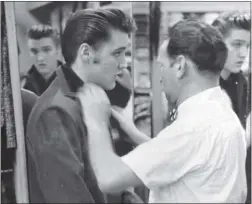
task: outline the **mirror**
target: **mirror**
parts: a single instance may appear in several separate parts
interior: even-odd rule
[[[132,14],[132,6],[131,2],[90,2],[79,2],[76,1],[72,2],[14,2],[17,41],[18,43],[20,82],[22,100],[23,114],[23,121],[24,133],[26,133],[26,128],[30,112],[38,98],[39,98],[55,79],[56,75],[54,71],[58,65],[65,63],[61,53],[60,38],[65,26],[67,20],[70,14],[82,9],[89,8],[118,8],[130,15]],[[130,90],[133,90],[132,65],[132,51],[130,46],[126,52],[126,65],[125,63],[126,68],[123,73],[118,78],[115,90],[106,91],[113,106],[116,105],[119,111],[123,112],[129,119],[133,119],[133,104],[132,106],[133,96]],[[117,153],[121,156],[133,149],[133,145],[123,140],[121,134],[123,134],[116,123],[111,122],[112,135]],[[39,24],[49,25],[53,28],[48,28],[48,32],[52,32],[53,38],[39,38],[39,34],[33,33],[33,38],[29,38],[28,30],[33,26]],[[108,201],[119,203],[122,199],[120,195],[116,196],[108,195]],[[58,33],[53,33],[55,29]],[[37,55],[39,51],[41,55]]]
[[[186,19],[196,20],[205,22],[210,24],[217,18],[219,14],[225,11],[232,11],[237,10],[241,11],[250,12],[250,7],[249,2],[218,2],[218,5],[214,2],[171,2],[160,2],[161,4],[160,9],[161,7],[161,14],[160,33],[159,37],[160,39],[160,43],[162,43],[164,39],[168,37],[169,30],[174,24],[181,20]],[[164,99],[164,103],[167,103],[167,115],[164,119],[164,127],[168,125],[172,122],[170,115],[172,114],[173,108],[173,104],[169,104],[169,102]],[[243,67],[245,75],[247,75],[247,67],[246,62]]]

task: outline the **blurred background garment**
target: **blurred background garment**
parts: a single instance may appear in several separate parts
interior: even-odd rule
[[[13,104],[12,90],[11,81],[9,60],[8,45],[8,40],[6,28],[6,20],[4,4],[5,3],[1,2],[1,40],[2,44],[1,49],[1,60],[2,58],[1,65],[1,179],[2,183],[1,188],[1,203],[14,203],[16,202],[14,186],[14,173],[13,175],[14,169],[15,156],[16,144],[16,135]]]

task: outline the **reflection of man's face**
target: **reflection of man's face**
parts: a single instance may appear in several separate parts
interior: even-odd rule
[[[232,29],[226,38],[224,39],[227,47],[228,49],[228,56],[224,69],[232,73],[236,73],[240,72],[242,66],[245,60],[248,53],[250,42],[250,32],[246,30],[240,29]]]
[[[95,79],[95,83],[100,86],[106,90],[110,90],[114,88],[116,80],[121,71],[121,70],[125,68],[124,63],[125,65],[125,53],[126,49],[128,46],[129,38],[127,33],[122,32],[118,30],[111,30],[110,34],[111,36],[109,40],[101,44],[97,51],[95,53],[95,60],[98,61],[99,70],[96,74]]]
[[[37,69],[43,76],[50,76],[52,72],[56,69],[57,65],[57,47],[52,38],[48,37],[44,37],[46,38],[36,39],[28,39],[28,45],[30,54]]]

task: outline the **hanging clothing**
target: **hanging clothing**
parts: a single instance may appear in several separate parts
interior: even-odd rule
[[[1,184],[2,182],[1,189],[1,203],[16,203],[15,193],[14,186],[14,174],[13,174],[16,149],[16,132],[14,115],[13,102],[11,81],[9,60],[8,45],[8,39],[7,35],[4,2],[1,2],[1,40],[2,44],[1,49],[1,106]]]

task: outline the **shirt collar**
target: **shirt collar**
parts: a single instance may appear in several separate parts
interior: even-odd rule
[[[178,106],[178,114],[180,115],[185,113],[189,110],[191,110],[197,108],[198,106],[199,105],[211,99],[217,99],[220,97],[224,97],[226,101],[228,98],[221,89],[220,86],[215,86],[217,87],[210,88],[195,95],[187,99]]]

